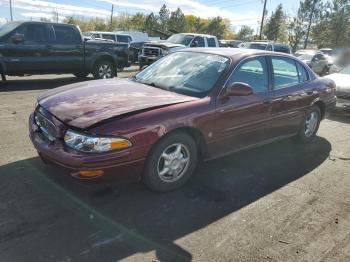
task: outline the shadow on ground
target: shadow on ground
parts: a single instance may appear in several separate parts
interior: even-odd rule
[[[30,79],[20,78],[20,77],[2,82],[0,80],[0,92],[24,91],[32,90],[36,90],[49,89],[61,86],[78,82],[90,80],[93,80],[93,78],[89,78],[79,79],[73,76],[71,77],[65,77],[51,78],[39,79],[41,78],[35,79]]]
[[[73,222],[70,228],[66,229],[53,241],[49,240],[37,248],[32,240],[26,242],[34,248],[48,250],[57,257],[69,254],[70,261],[117,261],[135,254],[155,250],[159,261],[189,261],[193,258],[190,253],[175,244],[176,240],[203,228],[307,174],[327,159],[331,150],[331,145],[325,138],[317,137],[312,143],[305,145],[296,145],[291,140],[287,140],[225,157],[209,162],[201,164],[198,168],[195,175],[185,187],[173,192],[161,194],[148,191],[142,184],[133,184],[125,185],[114,188],[107,187],[97,190],[79,186],[60,174],[56,169],[42,165],[40,158],[32,158],[11,163],[0,167],[0,174],[3,174],[3,183],[15,176],[26,177],[37,190],[44,193],[46,197],[68,208],[74,214],[84,218],[86,223],[91,223],[101,232],[110,236],[111,241],[106,245],[97,246],[93,249],[82,251],[78,241],[68,233],[76,230]],[[76,250],[67,254],[63,253],[68,251],[58,245],[65,245]],[[13,254],[22,251],[13,247]],[[86,240],[80,239],[81,244]]]

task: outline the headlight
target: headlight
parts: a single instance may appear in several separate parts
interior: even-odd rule
[[[132,143],[128,140],[123,138],[107,137],[101,137],[84,134],[80,133],[70,130],[68,130],[64,137],[65,144],[69,147],[79,151],[90,153],[94,153],[105,152],[112,150],[120,149],[124,149],[132,146]]]

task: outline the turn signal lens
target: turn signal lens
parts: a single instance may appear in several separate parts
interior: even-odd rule
[[[79,175],[85,177],[98,177],[104,175],[104,172],[101,170],[88,170],[84,171],[79,171]]]
[[[113,139],[110,144],[110,148],[113,149],[118,149],[127,148],[131,146],[131,144],[128,140],[124,139]]]

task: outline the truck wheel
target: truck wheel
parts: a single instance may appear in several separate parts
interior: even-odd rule
[[[191,176],[195,170],[198,158],[198,151],[194,140],[189,135],[179,132],[168,136],[159,141],[151,151],[147,159],[144,171],[143,182],[152,190],[162,192],[170,191],[178,188],[185,184]]]
[[[74,76],[75,76],[79,79],[83,79],[87,77],[89,73],[75,73]]]
[[[320,76],[324,76],[328,74],[329,71],[328,66],[325,66],[322,70],[320,74]]]
[[[102,60],[96,63],[93,70],[93,75],[95,79],[106,79],[113,78],[116,74],[116,70],[113,64],[108,61]]]

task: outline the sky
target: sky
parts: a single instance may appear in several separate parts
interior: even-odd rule
[[[230,19],[233,29],[239,28],[243,25],[248,25],[257,30],[261,17],[263,6],[263,0],[12,0],[13,20],[40,20],[41,17],[52,18],[55,11],[61,21],[67,16],[95,17],[106,18],[110,17],[112,4],[114,4],[114,13],[125,12],[132,14],[137,12],[141,12],[147,14],[151,12],[158,12],[162,5],[166,4],[169,9],[173,10],[180,7],[185,14],[192,14],[204,18],[219,16]],[[281,1],[286,12],[291,15],[295,14],[298,7],[299,0],[267,0],[267,9],[270,14]],[[10,20],[10,11],[9,4],[10,0],[0,0],[0,24]]]

